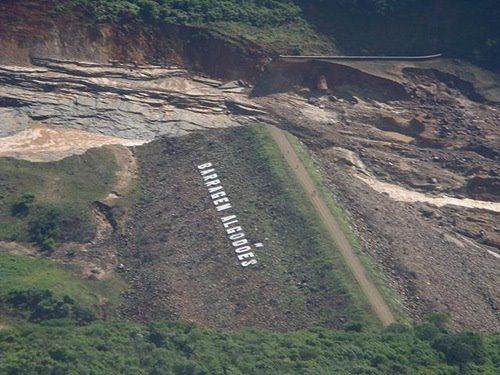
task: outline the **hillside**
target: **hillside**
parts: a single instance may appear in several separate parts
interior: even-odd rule
[[[431,374],[496,374],[500,372],[500,233],[497,226],[500,219],[500,86],[497,19],[500,7],[493,1],[293,0],[54,0],[24,1],[0,0],[0,341],[0,374]],[[290,58],[280,54],[420,55],[443,51],[444,57],[428,59],[356,59]]]
[[[134,18],[149,26],[170,23],[208,26],[232,35],[239,35],[289,54],[322,54],[335,53],[337,48],[346,54],[375,55],[421,55],[443,52],[449,57],[463,58],[490,67],[499,68],[500,54],[500,33],[497,26],[500,11],[495,0],[483,0],[473,3],[465,1],[368,0],[360,1],[335,0],[329,1],[272,0],[264,2],[228,0],[220,1],[208,0],[186,1],[155,1],[121,0],[105,1],[74,0],[70,2],[61,2],[60,8],[67,9],[71,6],[85,9],[87,13],[98,21],[116,22],[120,20]]]

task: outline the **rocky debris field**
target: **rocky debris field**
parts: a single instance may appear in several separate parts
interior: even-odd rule
[[[143,188],[141,201],[122,241],[120,258],[124,264],[123,274],[132,286],[124,297],[122,312],[124,317],[142,321],[162,319],[179,319],[207,326],[226,328],[254,327],[278,330],[285,330],[316,326],[335,327],[354,321],[362,322],[368,309],[355,302],[343,276],[343,266],[332,260],[332,249],[317,228],[297,205],[291,192],[300,188],[286,183],[266,162],[258,162],[264,146],[250,142],[255,136],[252,129],[220,130],[195,134],[181,138],[165,138],[137,148],[139,174]],[[228,226],[240,225],[258,262],[254,265],[243,267],[238,260],[236,250],[229,239],[220,217],[226,215],[236,215],[239,223]],[[233,207],[219,214],[210,199],[197,165],[211,162]],[[259,248],[255,243],[263,243]]]
[[[324,69],[325,78],[322,87],[310,80],[308,87],[297,88],[294,92],[269,94],[255,99],[276,116],[275,121],[302,139],[311,150],[332,192],[348,214],[363,243],[364,252],[374,260],[403,304],[409,315],[417,319],[434,310],[448,312],[455,327],[497,331],[500,327],[500,297],[497,286],[500,282],[500,235],[498,204],[500,200],[500,139],[499,135],[500,111],[497,78],[477,81],[480,72],[469,81],[449,73],[415,67],[404,69],[404,62],[389,68],[382,74],[380,65],[370,71],[370,65],[366,63],[348,82],[328,77],[328,69]],[[405,202],[401,202],[392,194],[377,192],[377,182],[384,183],[393,190],[405,188]],[[452,204],[438,207],[431,203],[434,198],[451,201],[455,198],[468,198],[461,207]],[[374,75],[381,79],[391,81],[386,85],[368,85],[366,75]],[[407,94],[390,97],[386,91],[395,84],[401,86]],[[451,62],[443,62],[447,72]]]
[[[3,119],[0,136],[6,136],[24,130],[36,122],[56,127],[73,128],[122,138],[150,140],[159,135],[178,136],[197,130],[236,126],[255,121],[255,116],[261,116],[266,113],[256,104],[246,99],[242,93],[248,90],[245,82],[238,81],[225,83],[203,77],[190,75],[186,70],[174,67],[126,65],[117,63],[103,64],[47,59],[32,59],[34,66],[0,66],[0,114]]]

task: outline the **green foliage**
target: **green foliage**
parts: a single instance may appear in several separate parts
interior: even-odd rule
[[[50,290],[42,289],[28,289],[24,290],[14,290],[9,292],[3,301],[9,308],[15,308],[17,312],[27,317],[30,321],[39,322],[44,320],[70,318],[80,322],[89,322],[96,319],[95,314],[89,309],[81,307],[74,299],[66,295],[61,298],[55,297]]]
[[[107,21],[116,22],[131,17],[136,18],[146,24],[151,24],[162,22],[189,24],[196,24],[223,21],[228,22],[236,22],[256,26],[277,26],[298,19],[301,9],[291,1],[283,0],[158,0],[71,0],[60,2],[64,5],[80,6],[89,11],[99,21]]]
[[[435,350],[428,342],[416,338],[411,329],[401,333],[367,332],[362,333],[329,330],[320,328],[283,333],[251,330],[227,331],[200,328],[188,323],[158,322],[147,325],[124,322],[95,322],[84,326],[68,324],[21,325],[15,328],[0,331],[0,352],[2,356],[0,363],[0,373],[29,375],[36,374],[196,374],[200,375],[247,374],[264,375],[303,374],[366,374],[377,375],[426,374],[455,375],[461,373],[463,366],[446,363],[440,351]],[[492,349],[486,353],[482,364],[472,364],[467,368],[470,374],[496,374],[499,368],[494,355],[500,351],[498,334],[484,337],[485,344]]]
[[[54,247],[59,234],[62,213],[56,208],[40,208],[29,222],[29,230],[30,240],[38,244],[43,251],[51,251]]]
[[[428,323],[423,323],[425,324],[420,325],[415,328],[415,333],[418,338],[422,340],[431,341],[437,338],[441,333],[441,331],[436,325]]]
[[[439,328],[444,328],[446,324],[449,320],[449,315],[448,313],[440,312],[434,312],[427,315],[426,320],[433,325]]]
[[[302,55],[303,52],[301,47],[299,45],[295,44],[294,45],[290,45],[288,48],[288,53],[291,55]]]
[[[116,166],[113,156],[108,150],[89,150],[85,155],[73,156],[57,162],[47,163],[36,163],[8,158],[0,158],[0,240],[34,241],[44,250],[51,250],[58,239],[62,241],[88,241],[93,237],[95,229],[91,217],[91,204],[105,195],[114,182]]]
[[[57,12],[62,12],[69,9],[84,9],[92,21],[116,23],[134,22],[139,21],[148,29],[163,24],[177,24],[204,25],[228,35],[239,36],[255,41],[286,52],[289,47],[295,46],[294,51],[300,50],[304,53],[333,53],[335,49],[329,37],[322,36],[315,32],[314,26],[306,22],[301,16],[301,8],[290,0],[127,0],[57,0],[59,4],[56,8]]]
[[[3,309],[0,302],[0,316],[5,316],[13,318],[22,316],[26,319],[37,320],[45,320],[50,316],[54,319],[59,313],[59,317],[68,317],[82,322],[94,319],[98,311],[97,307],[100,299],[106,298],[112,306],[118,305],[119,301],[117,297],[123,289],[122,284],[113,279],[106,281],[84,280],[65,269],[62,265],[47,259],[39,259],[23,255],[14,255],[0,249],[0,301],[4,302]],[[107,311],[107,316],[113,316],[114,311]],[[69,308],[67,315],[61,314]]]
[[[485,350],[483,340],[479,334],[471,332],[460,332],[456,333],[448,333],[440,336],[435,339],[432,344],[433,348],[442,352],[443,352],[447,361],[452,364],[465,364],[469,362],[473,362],[477,364],[483,363],[485,359]]]
[[[26,192],[21,195],[20,200],[12,205],[11,212],[12,216],[26,216],[28,213],[34,200],[35,200],[35,195],[32,193]]]

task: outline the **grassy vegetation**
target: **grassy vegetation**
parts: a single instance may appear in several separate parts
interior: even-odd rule
[[[436,374],[446,375],[473,374],[499,374],[500,338],[498,334],[484,337],[474,334],[459,334],[448,332],[428,324],[414,328],[398,326],[390,327],[383,331],[361,333],[315,329],[284,333],[249,330],[227,332],[200,328],[191,324],[163,322],[146,325],[122,322],[97,322],[81,327],[66,325],[23,325],[10,329],[0,331],[0,373],[13,375],[58,374],[107,374],[136,374],[167,375],[172,374],[209,375],[228,374],[237,375],[250,374],[254,375],[311,374],[417,375]],[[459,358],[454,356],[461,353],[466,354]]]
[[[105,149],[88,150],[84,155],[73,156],[57,162],[49,163],[36,163],[8,158],[0,158],[0,240],[32,241],[38,243],[42,249],[50,250],[56,240],[88,241],[93,237],[95,231],[91,216],[91,202],[102,198],[113,185],[117,168],[113,155]]]
[[[4,321],[9,321],[13,322],[20,317],[30,319],[30,314],[43,303],[56,303],[65,300],[75,302],[69,303],[81,312],[90,314],[90,318],[95,318],[102,313],[100,306],[102,298],[107,300],[106,312],[110,313],[119,303],[119,294],[124,289],[123,282],[117,278],[113,278],[107,281],[84,280],[66,267],[53,261],[42,258],[35,258],[23,255],[11,254],[0,249],[0,315]],[[16,298],[24,303],[14,303]],[[31,299],[31,306],[26,302]]]
[[[271,49],[294,55],[309,54],[334,54],[338,52],[331,38],[325,35],[317,33],[311,25],[301,19],[281,25],[275,26],[260,27],[233,22],[223,22],[223,21],[211,23],[209,26],[229,35],[241,37],[271,48]]]
[[[285,234],[280,237],[284,242],[283,251],[290,253],[283,255],[283,259],[295,258],[289,266],[298,280],[307,280],[308,286],[313,290],[334,290],[339,301],[331,301],[330,311],[324,313],[332,319],[343,316],[347,318],[346,324],[362,323],[363,329],[377,325],[378,321],[372,314],[365,297],[343,260],[342,256],[332,243],[328,234],[310,202],[299,185],[265,126],[240,129],[239,144],[235,143],[234,147],[251,147],[251,151],[245,154],[249,164],[255,169],[269,176],[265,179],[270,183],[265,194],[268,198],[274,200],[268,204],[281,208],[278,221],[263,222],[264,218],[257,211],[254,216],[260,219],[259,227],[264,231],[264,237],[272,236],[272,231]],[[304,300],[296,302],[300,304],[309,302]]]
[[[367,255],[361,252],[362,247],[356,235],[351,228],[344,214],[342,209],[335,201],[331,193],[327,188],[319,170],[305,146],[301,143],[299,139],[291,134],[287,133],[288,138],[315,184],[319,193],[322,197],[351,245],[357,254],[371,280],[375,283],[378,289],[386,302],[390,307],[392,312],[396,315],[398,321],[403,322],[409,322],[400,303],[391,291],[387,288],[384,275],[376,269],[371,260]]]

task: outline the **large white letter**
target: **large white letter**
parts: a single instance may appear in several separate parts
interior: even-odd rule
[[[249,246],[245,246],[235,249],[235,252],[239,254],[242,253],[246,252],[251,250],[251,247]]]
[[[205,181],[216,179],[218,178],[216,177],[218,177],[216,173],[206,176],[204,176],[203,179]]]
[[[214,205],[218,206],[218,205],[222,203],[229,202],[229,199],[226,197],[222,198],[221,198],[213,201]]]
[[[228,238],[232,241],[235,241],[241,238],[245,237],[245,234],[242,232],[234,234],[233,234]]]
[[[217,193],[211,194],[211,198],[214,200],[218,198],[226,196],[226,193],[223,191]]]
[[[235,247],[236,247],[240,246],[245,245],[249,242],[248,241],[247,239],[243,239],[236,241],[231,244]]]
[[[230,228],[226,230],[227,234],[231,234],[239,232],[242,230],[241,226],[235,226],[237,227]]]
[[[202,170],[203,169],[208,168],[212,166],[212,163],[208,162],[210,163],[206,163],[204,164],[198,165],[198,169]]]
[[[226,203],[226,204],[218,206],[216,206],[217,211],[223,211],[227,209],[232,208],[231,204],[230,203]]]
[[[257,260],[256,259],[252,259],[248,261],[245,261],[241,262],[241,266],[244,267],[248,267],[246,266],[257,264]]]
[[[239,220],[232,220],[234,221],[227,222],[223,224],[224,228],[226,228],[226,229],[230,227],[232,225],[239,222],[237,221]]]
[[[206,187],[218,185],[220,184],[220,180],[218,179],[214,179],[216,180],[209,181],[205,183],[205,185]]]
[[[247,258],[254,258],[254,254],[253,252],[249,252],[247,253],[239,254],[238,257],[239,260],[241,261]]]
[[[224,188],[221,186],[216,186],[218,187],[213,187],[208,189],[210,194],[220,190]]]
[[[232,220],[236,219],[236,215],[228,215],[230,216],[225,216],[221,218],[221,221],[224,223],[230,220]]]
[[[209,173],[215,172],[215,169],[211,168],[211,169],[202,170],[201,169],[200,174],[203,176]]]

